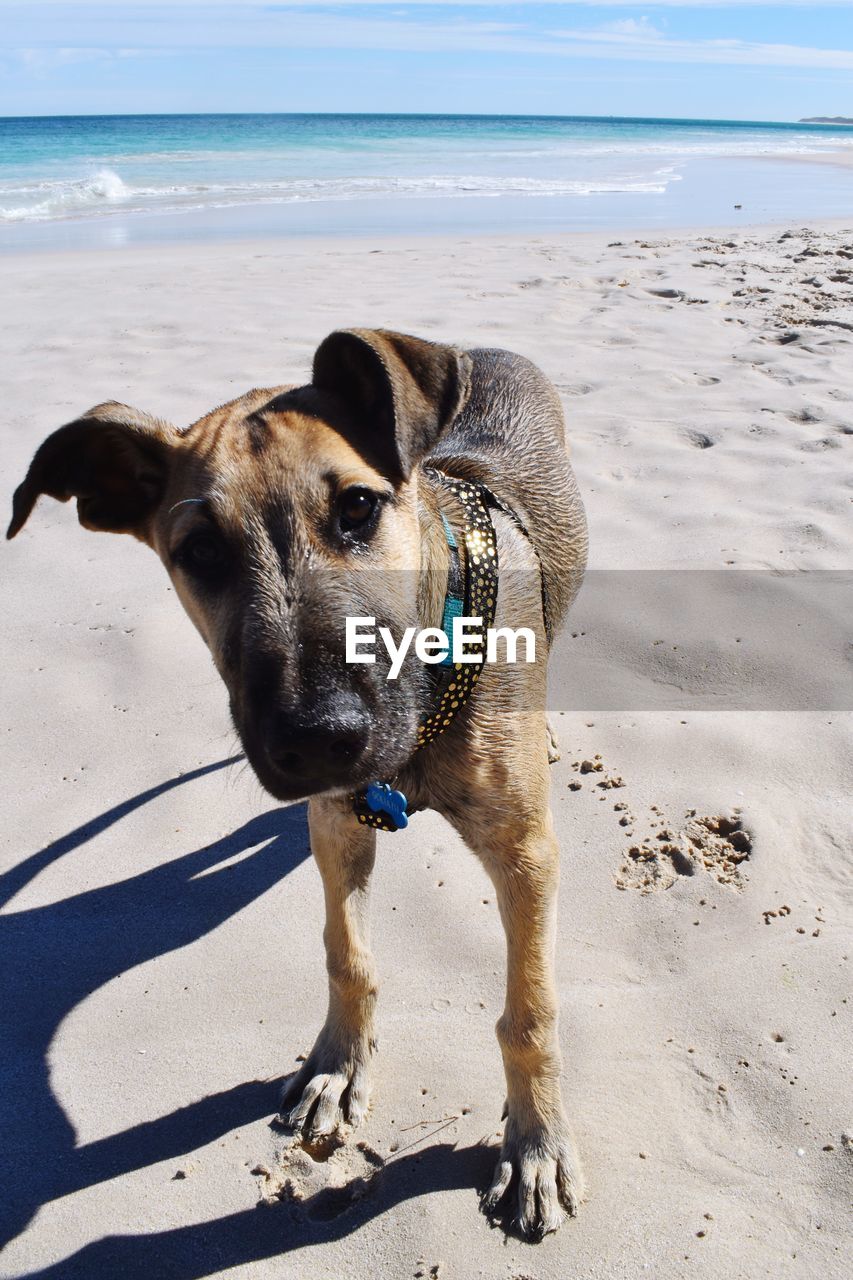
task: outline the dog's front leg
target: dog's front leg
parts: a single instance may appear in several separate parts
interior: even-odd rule
[[[345,1122],[355,1126],[362,1120],[368,1108],[370,1059],[375,1049],[374,1014],[377,988],[374,964],[369,945],[368,887],[375,856],[375,831],[358,824],[349,806],[338,798],[318,797],[309,802],[309,825],[312,851],[323,880],[326,914],[324,935],[329,983],[329,1005],[326,1021],[303,1067],[285,1089],[280,1107],[284,1122],[314,1137],[331,1135]]]
[[[548,809],[496,823],[490,829],[480,826],[462,833],[481,857],[493,881],[507,940],[507,982],[505,1007],[496,1028],[504,1062],[507,1086],[506,1125],[501,1155],[483,1207],[491,1212],[514,1182],[517,1191],[517,1222],[524,1234],[535,1238],[557,1229],[566,1214],[575,1215],[582,1192],[582,1177],[561,1098],[560,1083],[561,1062],[557,1038],[557,1001],[553,973],[553,959],[559,853]]]

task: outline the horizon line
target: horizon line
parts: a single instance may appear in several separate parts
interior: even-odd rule
[[[453,119],[526,119],[623,122],[633,121],[680,124],[734,124],[783,125],[813,123],[819,127],[845,127],[845,117],[823,118],[758,119],[751,117],[731,117],[651,116],[617,114],[591,115],[575,113],[511,112],[428,112],[394,111],[218,111],[98,112],[0,114],[0,121],[61,119],[139,119],[213,117],[335,117],[368,118]]]

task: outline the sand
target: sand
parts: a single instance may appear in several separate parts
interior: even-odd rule
[[[694,633],[693,670],[714,669],[718,702],[648,666],[652,643],[672,652],[688,611],[677,589],[656,621],[662,634],[611,633],[582,593],[565,642],[625,682],[625,701],[603,710],[575,686],[554,709],[564,754],[553,770],[553,804],[564,858],[557,952],[565,1096],[585,1165],[589,1196],[578,1219],[536,1246],[491,1228],[477,1209],[493,1165],[504,1089],[493,1026],[502,1004],[503,941],[490,885],[478,864],[436,815],[418,814],[406,833],[381,837],[373,903],[374,941],[382,979],[375,1103],[366,1124],[344,1147],[304,1152],[270,1127],[279,1081],[308,1049],[324,1015],[321,887],[309,856],[303,808],[279,810],[240,762],[219,679],[153,554],[131,540],[82,532],[71,509],[44,500],[21,537],[3,550],[4,822],[1,1019],[3,1276],[99,1277],[456,1278],[846,1277],[852,1268],[847,1210],[853,1161],[849,983],[853,762],[849,697],[815,694],[784,711],[770,670],[743,696],[738,661],[716,662],[722,642],[737,643],[737,616]],[[848,571],[853,567],[853,230],[832,225],[678,235],[273,242],[13,257],[4,261],[2,475],[7,498],[42,436],[90,405],[114,397],[184,424],[245,388],[304,379],[315,344],[338,325],[382,325],[474,345],[505,345],[536,359],[562,393],[591,529],[591,569],[616,574],[604,598],[616,617],[630,610],[617,588],[621,571]],[[849,646],[824,656],[849,674]]]

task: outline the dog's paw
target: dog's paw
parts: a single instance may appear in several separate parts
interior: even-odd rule
[[[583,1180],[573,1143],[567,1128],[562,1124],[550,1129],[542,1128],[525,1135],[512,1133],[509,1125],[491,1186],[483,1198],[482,1205],[484,1212],[491,1217],[497,1216],[500,1202],[508,1192],[516,1211],[508,1214],[514,1226],[528,1239],[536,1240],[559,1229],[566,1216],[576,1217],[583,1193]]]
[[[365,1117],[370,1103],[369,1061],[373,1048],[372,1042],[359,1042],[353,1045],[337,1045],[322,1032],[317,1043],[300,1070],[285,1086],[281,1097],[279,1121],[286,1127],[300,1132],[310,1140],[330,1137],[344,1127],[357,1127]]]

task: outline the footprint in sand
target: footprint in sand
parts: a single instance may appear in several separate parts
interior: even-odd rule
[[[827,536],[823,529],[817,524],[812,522],[808,522],[800,525],[792,525],[789,531],[793,538],[797,538],[803,542],[820,546],[827,546]]]
[[[814,424],[822,422],[822,416],[819,412],[807,407],[802,408],[791,412],[786,415],[790,421],[800,424]]]
[[[838,439],[831,437],[825,437],[801,443],[798,447],[801,451],[811,452],[816,453],[834,449],[841,447]]]
[[[731,815],[699,816],[692,810],[686,813],[684,825],[676,834],[664,820],[661,827],[642,841],[629,846],[627,859],[620,868],[615,882],[618,889],[635,889],[644,894],[670,888],[680,877],[691,876],[704,872],[710,874],[720,883],[736,888],[742,888],[741,865],[749,859],[752,849],[752,837],[743,827],[739,811],[735,810]]]
[[[585,383],[555,383],[556,387],[562,394],[576,396],[585,396],[596,390],[591,384]]]
[[[269,1205],[287,1204],[300,1219],[316,1222],[329,1222],[345,1214],[375,1190],[385,1164],[384,1158],[364,1141],[351,1145],[336,1138],[314,1143],[294,1141],[279,1153],[276,1170],[272,1173],[263,1165],[252,1171],[262,1176],[261,1203]]]
[[[716,444],[715,440],[704,432],[694,429],[687,429],[682,433],[685,439],[693,446],[702,450],[711,448]]]
[[[807,383],[814,383],[817,379],[805,375],[786,372],[778,368],[761,364],[757,362],[752,362],[755,368],[778,383],[791,388]]]

